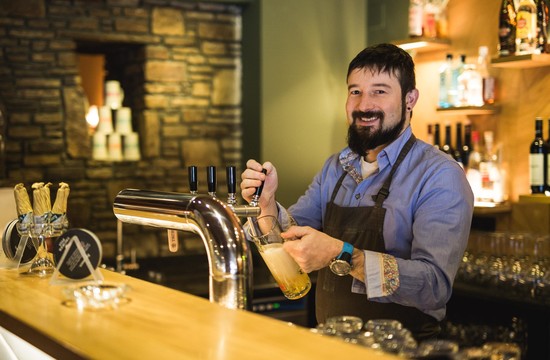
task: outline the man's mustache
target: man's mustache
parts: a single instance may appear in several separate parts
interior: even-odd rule
[[[377,117],[381,119],[382,121],[384,118],[384,113],[381,111],[361,111],[357,110],[352,112],[352,117],[354,121],[354,123],[358,120],[362,118],[366,118]]]

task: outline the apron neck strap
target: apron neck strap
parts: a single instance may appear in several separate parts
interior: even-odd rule
[[[376,195],[373,195],[373,199],[376,203],[376,207],[381,207],[382,204],[389,195],[389,190],[393,177],[393,176],[396,171],[398,167],[409,152],[413,145],[416,140],[415,134],[411,134],[411,136],[402,149],[399,154],[397,159],[395,163],[392,167],[389,175],[384,182],[383,185]]]

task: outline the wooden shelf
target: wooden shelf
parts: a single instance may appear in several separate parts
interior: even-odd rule
[[[493,67],[506,68],[530,68],[539,67],[550,66],[550,54],[527,54],[525,55],[521,55],[501,57],[491,59],[491,64]]]
[[[426,38],[421,37],[417,38],[412,38],[403,40],[393,41],[392,43],[406,50],[413,50],[419,53],[422,52],[427,52],[444,50],[450,48],[450,42],[448,39],[444,39]]]
[[[498,113],[500,111],[500,107],[496,105],[486,105],[482,106],[467,106],[457,107],[441,108],[437,108],[437,112],[444,115],[490,115]]]

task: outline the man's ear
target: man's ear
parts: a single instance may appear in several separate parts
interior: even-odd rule
[[[411,90],[406,94],[406,105],[407,109],[412,110],[417,102],[419,97],[419,93],[417,89],[416,88]]]

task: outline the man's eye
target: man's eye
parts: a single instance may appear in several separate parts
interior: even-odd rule
[[[387,92],[383,90],[374,90],[373,92],[376,94],[384,94]]]
[[[360,93],[359,90],[352,90],[351,89],[350,94],[354,95],[358,95]]]

